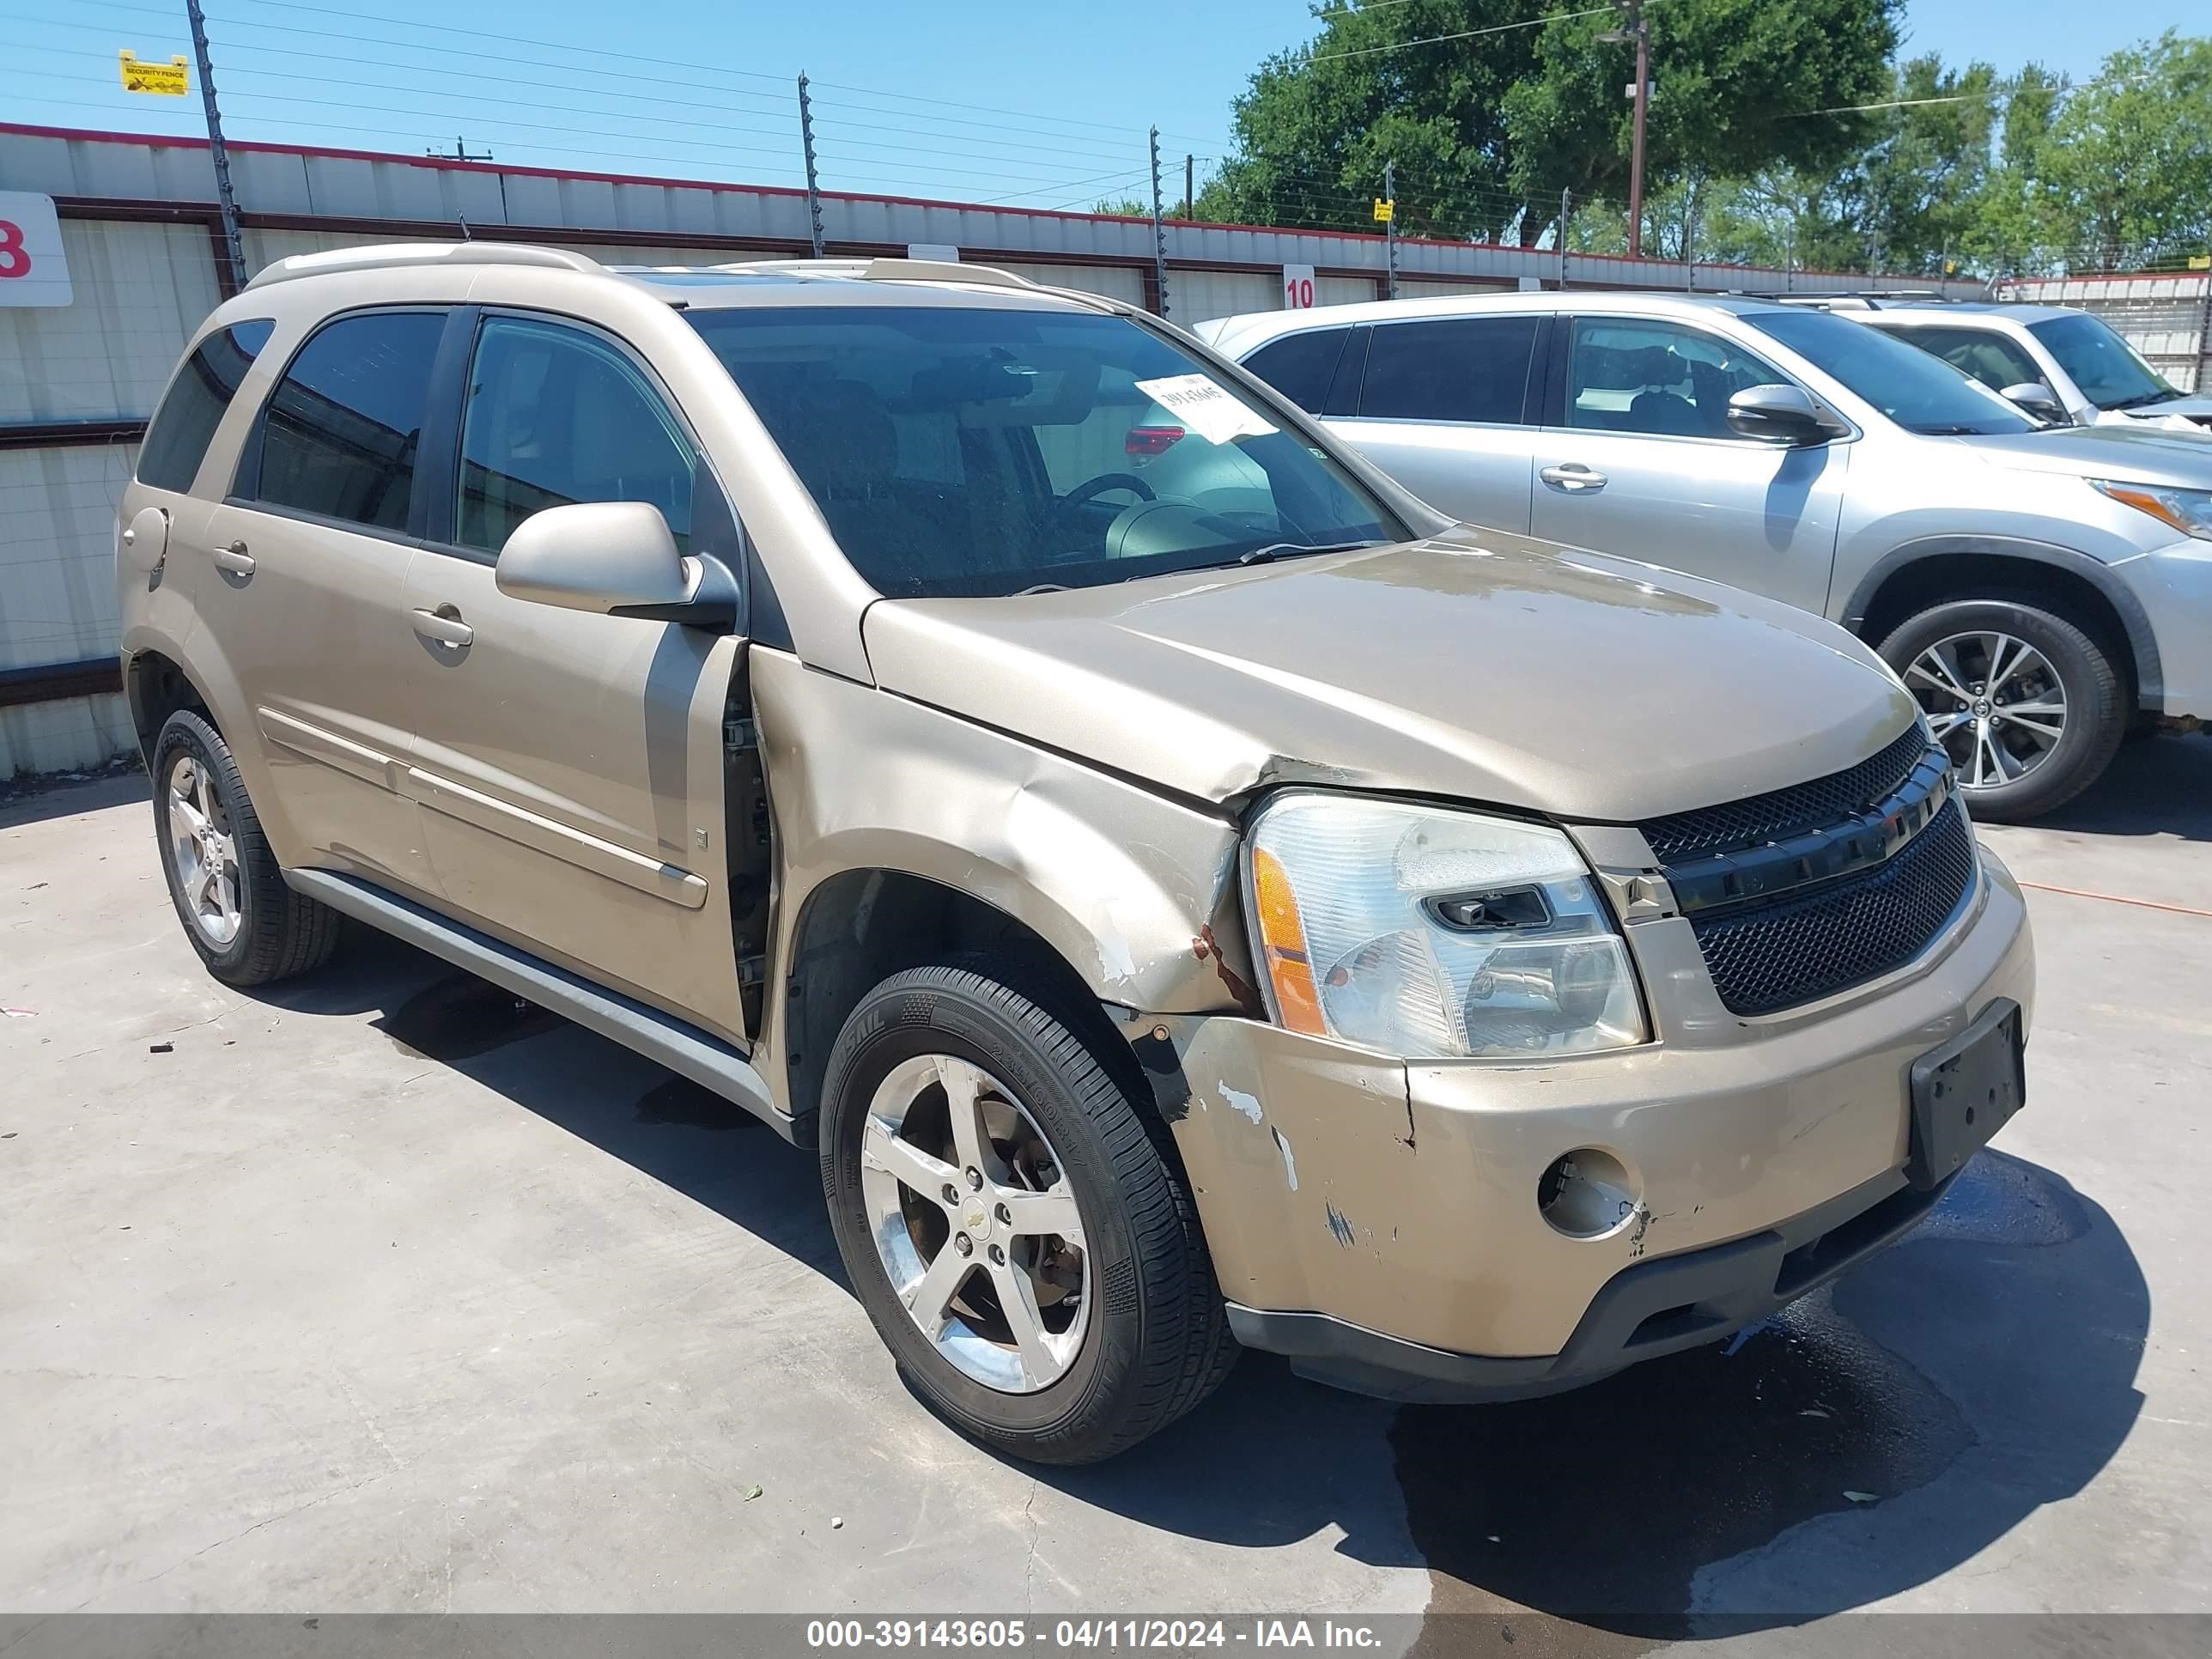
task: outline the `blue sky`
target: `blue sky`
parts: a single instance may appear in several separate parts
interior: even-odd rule
[[[811,74],[823,187],[1077,208],[1143,185],[1146,126],[1157,121],[1173,173],[1188,151],[1209,158],[1227,148],[1230,101],[1265,54],[1309,37],[1316,27],[1301,0],[1212,0],[1134,9],[1024,0],[817,0],[808,5],[668,0],[615,7],[602,0],[382,0],[374,9],[343,0],[205,0],[227,125],[231,135],[411,154],[459,137],[506,161],[550,167],[787,184],[800,182],[792,76]],[[198,100],[125,94],[118,83],[117,50],[158,59],[191,52],[180,0],[66,0],[56,21],[51,0],[0,0],[0,120],[185,134],[202,131]],[[1993,28],[1991,0],[1911,0],[1907,50],[1990,58],[2004,72],[2033,58],[2085,78],[2111,50],[2169,27],[2207,27],[2205,0],[2131,0],[2098,8],[2076,0],[2002,0],[2003,27]]]

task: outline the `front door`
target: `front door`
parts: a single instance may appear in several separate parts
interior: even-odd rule
[[[1750,386],[1789,383],[1788,377],[1723,336],[1676,324],[1620,316],[1572,319],[1566,346],[1564,407],[1553,410],[1537,445],[1531,528],[1537,536],[1711,577],[1819,613],[1826,604],[1850,445],[1837,441],[1795,447],[1735,435],[1725,423],[1728,398]]]
[[[404,609],[414,630],[422,694],[410,787],[423,805],[424,839],[451,911],[519,945],[732,1038],[742,1039],[723,821],[723,720],[742,642],[678,624],[574,611],[509,597],[495,583],[495,556],[515,526],[540,508],[578,501],[645,501],[659,507],[689,551],[696,491],[718,491],[670,399],[626,347],[592,329],[541,317],[492,313],[481,319],[465,380],[453,489],[407,581]]]
[[[204,539],[210,568],[195,576],[196,611],[242,700],[272,786],[259,805],[281,859],[290,864],[345,870],[415,895],[434,894],[412,802],[403,789],[421,650],[403,604],[408,570],[417,553],[410,535],[420,440],[445,313],[416,309],[347,314],[324,325],[303,343],[273,389],[247,441],[232,495],[210,509]]]

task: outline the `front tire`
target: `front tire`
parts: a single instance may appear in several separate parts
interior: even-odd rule
[[[195,712],[179,711],[170,715],[156,738],[152,766],[154,811],[164,875],[185,933],[212,976],[240,989],[270,983],[311,969],[329,957],[338,939],[338,914],[292,890],[285,883],[226,743],[212,726]]]
[[[2125,676],[2105,647],[2074,623],[2026,600],[1989,599],[1939,604],[1910,618],[1881,643],[1880,653],[1905,681],[1949,754],[1972,814],[1988,822],[2022,822],[2051,812],[2088,787],[2108,768],[2129,728]]]
[[[1009,982],[1035,981],[1010,958],[986,957],[911,969],[887,979],[860,1000],[837,1039],[826,1069],[820,1138],[823,1178],[838,1247],[863,1307],[918,1395],[962,1431],[1017,1457],[1059,1465],[1096,1462],[1130,1447],[1189,1410],[1224,1377],[1237,1355],[1192,1203],[1164,1133],[1103,1060],[1112,1034],[1085,1035],[1081,1011],[1036,1000]]]

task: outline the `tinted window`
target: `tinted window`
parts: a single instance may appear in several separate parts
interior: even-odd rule
[[[1997,390],[2018,384],[2043,382],[2044,374],[2023,348],[1999,331],[1974,329],[1916,327],[1894,331],[1895,337],[1928,351],[1980,383]]]
[[[1781,309],[1747,313],[1741,319],[1797,354],[1906,429],[1930,435],[1995,434],[2037,431],[2038,425],[1994,393],[1934,356],[1879,331],[1825,312]]]
[[[444,320],[441,313],[376,313],[342,319],[321,329],[301,349],[271,395],[265,414],[258,499],[265,503],[387,530],[405,528],[431,370]]]
[[[1727,402],[1736,392],[1753,386],[1786,383],[1786,377],[1741,347],[1718,336],[1669,324],[1585,317],[1574,323],[1567,378],[1566,423],[1571,427],[1645,434],[1735,438],[1726,422]]]
[[[492,318],[478,337],[464,416],[455,538],[464,545],[497,551],[522,520],[545,507],[578,502],[638,501],[657,506],[688,551],[695,460],[693,448],[659,393],[623,353],[605,341],[574,328],[522,319]]]
[[[2183,395],[2147,363],[2126,341],[2100,318],[2082,313],[2029,324],[2030,331],[2043,343],[2085,396],[2101,409],[2132,409],[2171,400]]]
[[[142,482],[161,489],[188,492],[216,430],[252,363],[272,333],[273,323],[259,319],[237,324],[212,334],[190,356],[157,411],[140,449],[137,475]]]
[[[1310,413],[1321,411],[1349,329],[1326,329],[1291,334],[1270,343],[1245,360],[1244,366]]]
[[[1358,411],[1362,416],[1519,423],[1539,319],[1532,317],[1499,317],[1390,324],[1373,329]]]
[[[1085,312],[937,305],[696,308],[685,313],[729,370],[813,499],[846,556],[877,589],[893,596],[1012,594],[1034,587],[1087,586],[1173,570],[1234,563],[1258,550],[1284,559],[1307,547],[1403,539],[1407,531],[1324,452],[1281,428],[1178,345],[1132,320]]]

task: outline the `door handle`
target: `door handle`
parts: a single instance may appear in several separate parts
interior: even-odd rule
[[[1604,488],[1607,481],[1606,476],[1582,464],[1571,462],[1545,466],[1540,470],[1539,477],[1547,484],[1569,493],[1593,493]]]
[[[418,608],[412,611],[410,619],[415,630],[421,637],[438,644],[458,647],[469,646],[473,641],[473,629],[461,620],[457,607],[447,604],[434,611]]]
[[[212,562],[221,569],[241,575],[251,576],[256,569],[256,561],[248,554],[246,544],[241,540],[211,550]]]

